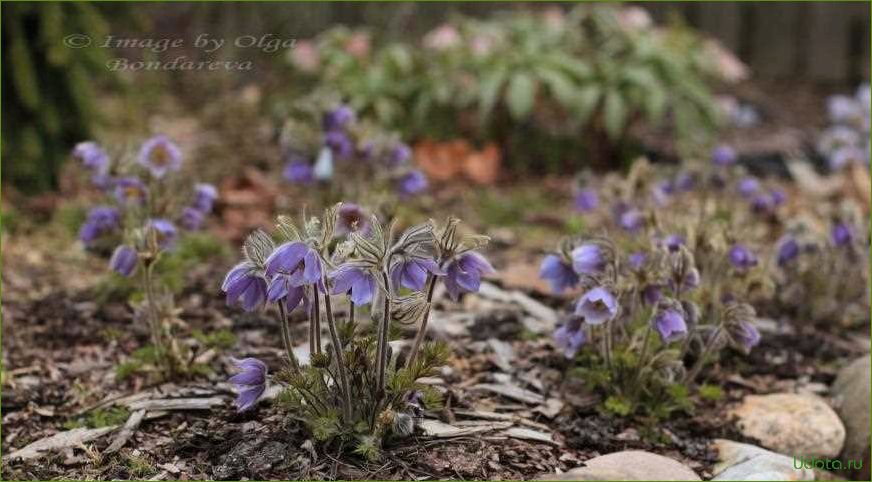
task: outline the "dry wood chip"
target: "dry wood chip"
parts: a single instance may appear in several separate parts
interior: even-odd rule
[[[467,427],[458,427],[444,423],[440,421],[431,419],[426,419],[420,423],[420,426],[426,436],[437,438],[448,438],[464,436],[487,432],[499,429],[504,427],[494,425]]]
[[[131,410],[161,410],[165,411],[174,410],[207,410],[217,405],[222,405],[226,399],[219,397],[210,397],[208,398],[187,398],[165,399],[157,399],[137,401],[128,405]]]
[[[560,445],[552,439],[552,435],[550,433],[546,433],[522,427],[513,427],[498,433],[502,435],[513,438],[539,442],[545,443],[556,446]]]
[[[18,459],[25,460],[38,458],[44,455],[49,451],[81,446],[84,443],[100,437],[116,429],[116,425],[91,429],[85,428],[78,428],[56,434],[36,441],[22,448],[4,456],[3,459],[8,460],[13,460]]]
[[[544,402],[544,397],[537,393],[527,390],[515,385],[505,383],[501,384],[491,384],[485,383],[470,387],[474,390],[483,390],[498,394],[506,397],[515,400],[530,404],[540,404]]]

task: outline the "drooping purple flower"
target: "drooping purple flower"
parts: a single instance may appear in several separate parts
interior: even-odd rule
[[[138,259],[137,251],[128,245],[119,245],[114,251],[110,259],[109,264],[110,269],[125,277],[130,277],[136,268]]]
[[[734,165],[737,159],[737,155],[735,151],[731,146],[722,144],[718,146],[713,150],[711,158],[713,164],[724,167]]]
[[[754,195],[751,201],[751,208],[753,212],[760,214],[768,214],[772,212],[775,207],[772,196],[765,193],[759,193]]]
[[[370,230],[370,223],[368,215],[359,205],[351,203],[343,203],[340,207],[337,214],[337,220],[334,233],[335,237],[341,237],[353,232],[357,232],[364,235],[368,234]]]
[[[685,272],[677,287],[674,279],[669,281],[669,286],[673,291],[681,293],[689,291],[699,286],[700,282],[700,276],[699,272],[695,267]]]
[[[853,233],[852,229],[848,224],[840,222],[834,225],[831,232],[831,237],[834,245],[840,247],[845,246],[851,243],[853,239]]]
[[[787,200],[787,195],[784,190],[779,189],[775,189],[770,192],[770,200],[773,207],[777,207],[783,205]]]
[[[539,277],[548,282],[552,291],[557,294],[562,293],[565,289],[570,289],[576,286],[580,280],[578,275],[570,264],[561,256],[554,254],[549,254],[544,258],[540,268]]]
[[[674,193],[675,189],[671,180],[665,180],[658,183],[651,188],[651,198],[656,205],[662,207],[667,205],[670,199],[670,196]]]
[[[643,304],[649,306],[653,306],[661,299],[662,293],[662,287],[657,284],[649,284],[644,286],[641,293],[641,297]]]
[[[640,251],[632,253],[628,256],[628,261],[630,266],[633,270],[637,271],[641,270],[644,266],[647,260],[647,255],[643,252]]]
[[[233,267],[227,274],[222,284],[221,290],[226,293],[228,306],[233,306],[238,304],[246,311],[252,311],[258,309],[265,302],[267,295],[267,282],[262,276],[258,274],[254,265],[251,262],[245,261]]]
[[[72,154],[76,159],[80,160],[87,169],[91,170],[94,175],[106,175],[108,171],[110,162],[109,156],[100,145],[92,141],[78,143],[74,148]]]
[[[158,248],[168,250],[173,248],[178,238],[178,230],[172,222],[166,219],[160,218],[156,218],[148,220],[145,227],[148,236],[155,236]]]
[[[735,323],[728,324],[727,329],[730,339],[736,347],[746,352],[750,350],[759,343],[761,337],[759,332],[751,322],[744,320],[742,320]]]
[[[785,235],[778,241],[777,256],[777,264],[783,267],[799,256],[800,248],[796,239],[789,235]]]
[[[82,225],[79,232],[79,238],[86,246],[90,246],[95,241],[99,238],[115,230],[119,227],[121,218],[120,212],[116,208],[108,206],[96,206],[90,210],[85,221]]]
[[[350,300],[356,305],[361,306],[371,303],[376,290],[376,282],[373,275],[370,271],[355,267],[349,266],[341,266],[329,275],[333,281],[332,294],[350,294]]]
[[[401,194],[408,196],[417,194],[427,189],[429,184],[426,176],[421,170],[413,169],[408,172],[399,179],[397,187]]]
[[[161,178],[169,172],[178,171],[181,167],[182,155],[180,150],[177,145],[164,135],[157,135],[145,141],[142,146],[139,153],[139,164],[148,169],[152,176],[156,178]]]
[[[606,261],[604,255],[600,246],[588,243],[577,247],[571,252],[572,266],[575,272],[579,274],[593,275],[601,271],[605,266]]]
[[[674,184],[676,190],[682,192],[687,192],[693,190],[696,184],[696,180],[694,174],[690,172],[686,171],[682,171],[677,174],[675,179]]]
[[[670,343],[680,339],[687,335],[687,326],[684,317],[677,311],[670,309],[666,309],[661,311],[654,317],[653,321],[654,327],[660,336],[663,343]]]
[[[339,159],[348,159],[354,154],[354,146],[352,141],[348,134],[342,131],[328,131],[324,137],[324,143],[332,152],[334,156]]]
[[[214,185],[206,183],[197,183],[194,188],[194,199],[191,206],[203,214],[207,214],[212,211],[215,199],[217,199],[218,193]]]
[[[238,392],[237,397],[234,402],[239,413],[253,408],[258,400],[265,391],[267,386],[267,378],[268,366],[262,361],[255,358],[247,358],[239,360],[235,358],[231,360],[240,372],[233,376],[228,380]]]
[[[183,209],[180,219],[180,223],[183,228],[193,231],[200,229],[204,220],[204,213],[197,209],[189,206]]]
[[[573,358],[587,339],[582,326],[582,319],[579,317],[573,317],[554,331],[554,341],[557,348],[563,351],[566,358],[569,359]]]
[[[729,259],[734,266],[739,269],[748,269],[757,265],[758,261],[756,255],[748,248],[745,245],[737,243],[731,247],[728,253]]]
[[[469,292],[477,292],[479,289],[482,275],[495,273],[495,271],[489,262],[480,254],[474,251],[468,251],[451,260],[447,266],[444,282],[449,295],[454,301],[458,301],[460,293]]]
[[[619,214],[619,224],[625,231],[633,232],[637,231],[644,224],[644,217],[641,211],[635,208],[628,208]]]
[[[576,211],[584,213],[590,212],[596,209],[599,205],[599,198],[596,190],[590,188],[586,188],[578,191],[575,195],[573,205]]]
[[[575,310],[575,314],[582,316],[587,324],[592,325],[598,325],[613,319],[617,315],[618,309],[618,303],[613,294],[603,287],[595,287],[588,291],[578,300]]]
[[[412,156],[412,150],[407,144],[403,143],[398,143],[392,148],[390,155],[390,162],[392,166],[396,166],[403,165],[407,163],[411,160]]]
[[[677,234],[672,234],[663,239],[663,245],[671,252],[677,252],[682,245],[686,242],[684,237]]]
[[[756,178],[752,177],[746,177],[741,179],[738,185],[738,191],[745,199],[749,198],[758,191],[760,187],[760,183]]]
[[[343,129],[355,119],[355,114],[353,110],[349,105],[341,104],[324,115],[323,122],[324,131],[335,131]]]
[[[283,172],[283,177],[289,182],[301,184],[309,184],[314,181],[314,177],[312,165],[305,161],[298,160],[289,162],[285,166]]]
[[[144,204],[148,196],[147,188],[143,182],[137,177],[123,177],[115,180],[114,194],[116,199],[121,205],[128,206],[140,205]]]
[[[322,268],[320,254],[301,241],[287,242],[275,249],[265,262],[265,275],[270,279],[278,273],[287,275],[292,286],[301,286],[307,284],[312,284],[320,282],[322,275]]]
[[[401,286],[412,290],[419,291],[424,289],[425,284],[428,273],[437,276],[442,276],[446,274],[438,265],[434,260],[426,258],[412,258],[400,261],[393,267],[391,273],[392,285],[396,290]]]
[[[275,303],[284,301],[287,312],[293,311],[296,307],[301,305],[304,307],[304,311],[308,311],[309,301],[306,295],[306,290],[305,286],[292,286],[289,276],[278,274],[269,282],[266,293],[266,300]]]

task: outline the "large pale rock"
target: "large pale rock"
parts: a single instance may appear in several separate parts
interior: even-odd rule
[[[793,457],[778,454],[756,446],[717,438],[713,444],[718,453],[718,461],[713,470],[713,480],[735,481],[756,480],[815,480],[815,472],[810,469],[795,469]]]
[[[788,456],[825,457],[836,457],[841,452],[845,439],[845,428],[835,411],[820,397],[810,394],[781,393],[761,396],[749,395],[743,401],[732,413],[738,418],[738,427],[744,435],[759,440],[762,446]]]
[[[831,392],[835,400],[838,412],[846,428],[846,441],[841,455],[844,460],[863,461],[863,469],[852,475],[858,480],[870,480],[870,472],[870,425],[870,378],[872,378],[872,359],[867,355],[856,360],[839,371],[837,378],[832,387]]]
[[[585,462],[585,466],[574,469],[564,473],[541,476],[538,480],[565,480],[588,481],[611,480],[652,480],[675,481],[697,481],[701,480],[695,472],[683,464],[670,458],[648,452],[634,450],[617,452],[593,458]]]

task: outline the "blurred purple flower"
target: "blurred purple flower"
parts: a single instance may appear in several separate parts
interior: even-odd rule
[[[747,247],[741,244],[735,244],[729,250],[728,255],[731,262],[737,269],[748,269],[757,265],[758,261],[756,255]]]
[[[662,295],[662,286],[655,284],[648,284],[642,289],[641,296],[642,301],[644,305],[650,306],[654,306],[660,299]]]
[[[633,253],[628,256],[628,260],[629,264],[633,270],[637,271],[641,270],[644,266],[647,260],[647,255],[643,252],[639,251]]]
[[[376,282],[372,273],[366,270],[360,268],[349,266],[340,266],[337,270],[331,273],[330,277],[333,281],[333,286],[330,294],[350,294],[350,300],[356,305],[361,306],[371,303],[376,290]]]
[[[755,178],[751,177],[746,177],[741,179],[738,185],[738,191],[744,198],[748,199],[759,190],[760,185],[759,181]]]
[[[789,235],[785,235],[778,241],[777,256],[777,264],[780,266],[785,266],[797,257],[800,252],[800,248],[796,239]]]
[[[368,234],[370,230],[370,222],[366,212],[358,205],[352,203],[343,203],[338,210],[337,220],[334,233],[334,236],[341,237],[353,232],[357,232],[364,235]]]
[[[675,179],[674,184],[675,190],[683,192],[687,192],[692,190],[695,186],[696,182],[695,176],[691,172],[683,171],[678,173]]]
[[[564,355],[567,359],[573,358],[581,347],[585,343],[586,337],[582,325],[582,319],[579,317],[573,317],[554,331],[554,341],[557,348],[563,351]]]
[[[684,237],[676,234],[672,234],[663,239],[663,245],[671,252],[677,252],[682,245],[686,242]]]
[[[621,213],[619,216],[619,225],[625,230],[631,232],[637,231],[644,224],[644,216],[640,210],[633,208],[629,208]]]
[[[562,293],[564,290],[574,288],[579,282],[579,277],[571,265],[564,260],[561,256],[554,254],[549,254],[543,260],[541,265],[539,274],[540,278],[548,282],[552,291],[557,294]]]
[[[191,206],[183,208],[180,219],[180,223],[183,228],[193,231],[200,229],[204,220],[204,213],[197,209]]]
[[[297,160],[286,163],[283,172],[283,177],[289,182],[301,184],[309,184],[313,182],[314,178],[312,165],[303,160]]]
[[[123,276],[130,277],[133,273],[137,265],[138,257],[137,252],[131,247],[127,245],[119,245],[114,251],[110,259],[109,264],[110,270],[114,271]]]
[[[302,241],[287,242],[276,248],[265,261],[265,275],[270,278],[279,273],[289,276],[288,282],[293,286],[301,286],[307,284],[320,283],[322,275],[322,268],[320,254]]]
[[[325,134],[324,141],[325,145],[330,148],[333,154],[336,158],[345,160],[351,158],[354,152],[354,146],[352,141],[348,134],[342,131],[329,131]]]
[[[79,239],[87,246],[89,246],[100,237],[115,230],[120,227],[121,216],[119,210],[113,207],[107,206],[97,206],[90,209],[85,221],[80,228],[79,235]]]
[[[246,411],[254,407],[256,403],[266,389],[268,367],[264,362],[255,358],[246,358],[241,360],[233,358],[232,361],[236,367],[240,372],[232,377],[228,380],[238,392],[237,397],[234,402],[238,412]]]
[[[266,301],[278,303],[284,300],[287,312],[290,312],[302,304],[304,311],[308,312],[309,301],[306,295],[306,291],[305,286],[294,286],[290,281],[290,277],[282,274],[276,274],[269,283],[266,292]]]
[[[618,307],[618,303],[613,294],[603,287],[595,287],[585,293],[578,301],[576,305],[575,314],[582,316],[587,324],[592,325],[598,325],[613,319],[617,315]]]
[[[180,149],[166,135],[157,135],[145,141],[140,149],[139,158],[139,164],[148,169],[152,176],[156,178],[162,178],[166,173],[177,171],[181,168],[182,155]]]
[[[191,206],[205,215],[212,211],[215,199],[217,199],[218,193],[214,185],[206,183],[197,183],[194,188],[194,199]]]
[[[438,265],[434,260],[425,258],[413,258],[398,262],[392,269],[391,273],[392,285],[394,290],[398,290],[400,286],[417,291],[423,291],[428,273],[438,276],[442,276],[447,273],[440,269]]]
[[[834,245],[840,247],[845,246],[851,243],[853,239],[853,230],[848,224],[840,222],[834,225],[831,232],[831,237]]]
[[[572,264],[573,270],[579,274],[593,275],[601,271],[605,266],[606,261],[601,248],[595,244],[584,244],[577,247],[571,252]]]
[[[144,204],[148,196],[148,193],[145,185],[138,177],[123,177],[115,180],[114,194],[117,201],[124,206],[140,205]]]
[[[402,195],[414,195],[426,190],[429,184],[425,174],[419,170],[415,169],[410,171],[400,178],[398,184],[398,189]]]
[[[655,328],[660,336],[663,343],[670,343],[680,339],[687,335],[687,326],[684,317],[677,311],[669,309],[661,310],[654,318],[653,323]]]
[[[759,343],[761,337],[759,332],[751,322],[744,320],[734,323],[730,323],[727,327],[727,331],[734,346],[746,352],[750,350]]]
[[[479,289],[482,275],[495,273],[495,271],[489,262],[480,254],[474,251],[468,251],[451,260],[447,266],[444,282],[449,295],[454,301],[458,301],[460,293],[469,292],[477,292]]]
[[[737,155],[735,151],[731,146],[722,144],[715,148],[712,153],[712,161],[715,165],[724,167],[734,165],[737,159]]]
[[[168,250],[173,248],[178,238],[178,230],[172,222],[166,219],[160,218],[154,218],[147,221],[145,228],[147,233],[154,233],[157,242],[157,246],[162,249]]]
[[[323,127],[324,131],[336,131],[346,128],[355,118],[355,114],[349,105],[341,104],[324,115],[323,122]]]
[[[590,212],[596,209],[599,205],[599,199],[596,190],[590,188],[586,188],[578,191],[575,195],[573,204],[576,211],[584,213]]]
[[[396,166],[403,165],[409,162],[412,158],[412,150],[407,144],[403,143],[399,143],[393,147],[390,156],[390,161],[392,166]]]
[[[100,145],[92,141],[78,143],[74,148],[72,154],[76,159],[80,160],[87,169],[91,170],[94,175],[101,175],[105,176],[108,172],[110,161],[109,156]]]
[[[233,306],[239,303],[244,311],[252,311],[262,306],[266,299],[267,295],[267,284],[265,279],[257,273],[255,266],[251,262],[245,261],[233,267],[227,274],[222,284],[221,290],[226,293],[228,306]]]

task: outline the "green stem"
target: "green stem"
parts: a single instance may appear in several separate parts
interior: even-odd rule
[[[282,338],[288,361],[294,373],[299,375],[300,371],[300,366],[293,352],[293,344],[290,335],[289,328],[287,322],[287,316],[285,307],[282,300],[278,301],[279,315],[278,321],[281,329]]]
[[[641,353],[638,364],[637,373],[635,379],[637,382],[640,378],[646,362],[648,353],[651,331],[652,331],[650,323],[646,327],[646,331],[644,337],[642,352]]]
[[[430,304],[434,295],[435,287],[437,279],[433,274],[429,274],[427,282],[427,296],[426,301],[428,305],[426,310],[424,313],[419,327],[405,365],[407,368],[411,367],[416,358],[424,339],[429,318],[431,308]]]

